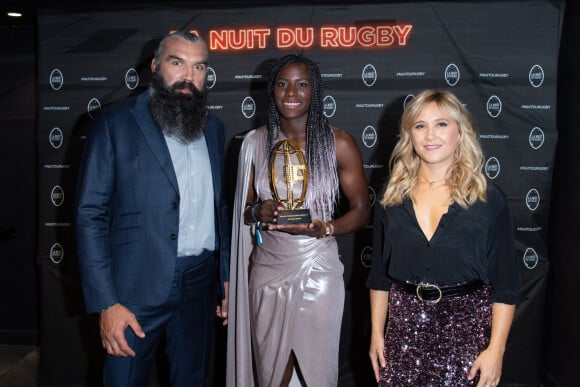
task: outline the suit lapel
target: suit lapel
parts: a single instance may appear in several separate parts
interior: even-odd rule
[[[148,92],[144,92],[137,97],[135,105],[131,111],[149,146],[152,152],[160,164],[167,177],[177,192],[179,192],[177,180],[168,148],[162,132],[154,121],[149,109],[147,102],[148,96]]]
[[[213,120],[209,117],[208,124],[204,131],[206,141],[210,160],[213,184],[214,192],[214,200],[218,198],[220,193],[221,187],[220,169],[221,169],[219,157],[220,152],[219,147],[219,140],[217,134],[217,132],[213,126],[215,125]]]

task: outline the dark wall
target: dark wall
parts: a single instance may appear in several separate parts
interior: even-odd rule
[[[38,321],[38,284],[36,270],[36,204],[36,94],[35,29],[33,25],[20,26],[0,26],[0,41],[2,41],[2,53],[0,57],[0,188],[0,343],[32,344],[37,342],[39,326]]]
[[[0,305],[2,309],[0,320],[0,343],[28,344],[37,342],[39,333],[38,283],[35,258],[37,209],[36,186],[36,70],[35,55],[36,37],[34,25],[0,26],[0,38],[3,43],[0,58],[0,116],[1,146],[0,159],[2,167],[0,182],[2,187],[0,205]],[[575,294],[575,286],[580,269],[580,255],[577,251],[580,187],[580,163],[577,158],[580,135],[575,112],[580,104],[578,93],[580,89],[580,43],[577,38],[580,33],[580,5],[569,0],[566,10],[560,55],[558,117],[559,140],[554,174],[550,229],[551,239],[550,262],[551,269],[546,316],[544,371],[546,376],[545,386],[568,386],[577,384],[576,368],[580,359],[580,331],[580,312]]]
[[[580,5],[574,1],[568,1],[564,21],[559,64],[558,120],[559,140],[556,153],[550,226],[551,230],[550,251],[550,262],[551,268],[547,299],[546,318],[545,355],[544,363],[546,370],[545,386],[569,386],[578,385],[578,366],[580,359],[580,311],[576,293],[580,268],[580,256],[578,245],[580,210],[580,162],[578,158],[580,139],[578,116],[580,80]]]

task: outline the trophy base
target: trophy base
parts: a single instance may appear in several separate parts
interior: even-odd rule
[[[277,224],[281,225],[302,224],[306,224],[311,223],[311,217],[309,209],[297,209],[295,210],[286,210],[278,212],[277,219]]]

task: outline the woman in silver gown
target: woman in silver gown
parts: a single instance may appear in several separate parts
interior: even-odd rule
[[[234,212],[230,286],[227,386],[287,386],[295,368],[306,386],[336,386],[338,377],[338,349],[344,297],[343,268],[334,236],[352,232],[366,224],[370,216],[369,196],[360,151],[351,135],[329,125],[322,112],[321,76],[318,67],[308,59],[298,55],[288,55],[276,60],[272,66],[268,88],[269,109],[267,125],[246,134],[240,153]],[[270,178],[270,156],[275,144],[284,139],[292,140],[305,154],[309,175],[304,207],[310,210],[311,220],[308,224],[277,225],[277,217],[285,208],[280,201],[274,201]],[[349,204],[349,211],[333,220],[334,207],[340,187]],[[280,176],[275,181],[279,192],[287,190],[284,178]],[[294,186],[294,197],[299,197],[302,185]]]

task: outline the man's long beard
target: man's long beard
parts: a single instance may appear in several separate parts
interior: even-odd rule
[[[171,136],[175,136],[186,143],[198,138],[202,135],[208,119],[207,100],[207,96],[205,89],[201,92],[196,89],[194,85],[189,82],[178,82],[166,88],[161,77],[158,73],[154,73],[151,85],[151,92],[149,104],[153,117],[164,133]],[[192,94],[175,93],[175,89],[180,89],[187,88],[191,90]]]

